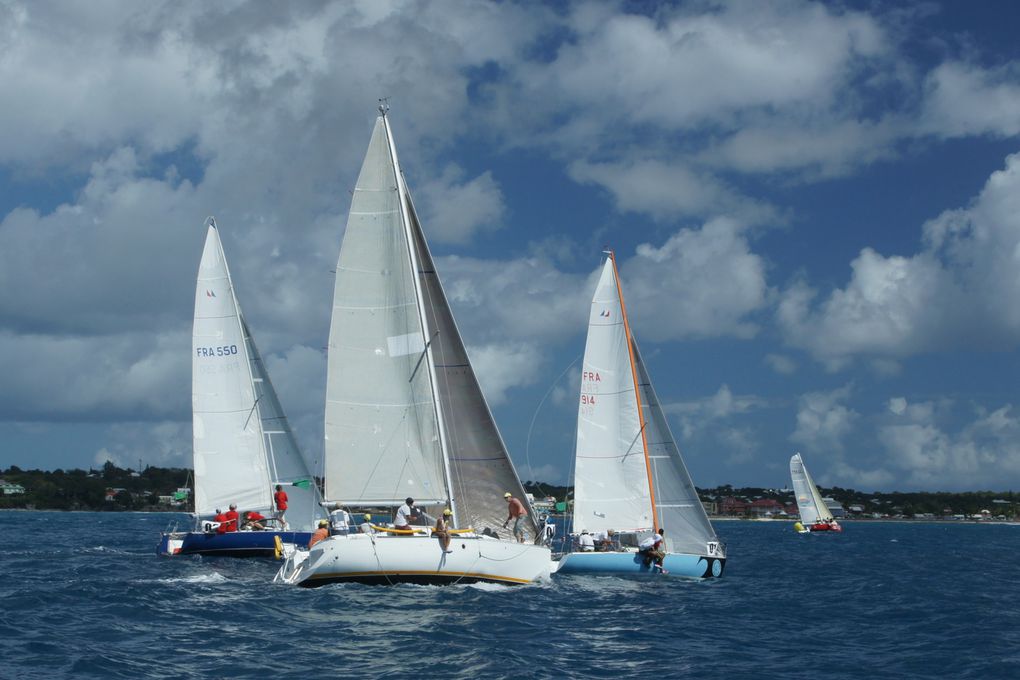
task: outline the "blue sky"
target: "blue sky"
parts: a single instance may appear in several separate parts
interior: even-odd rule
[[[1020,15],[1014,3],[594,2],[367,2],[1,3],[0,214],[0,467],[86,467],[104,462],[182,466],[190,463],[190,331],[195,280],[207,215],[216,215],[241,304],[308,458],[321,459],[325,356],[334,269],[353,184],[371,132],[378,97],[388,97],[399,152],[448,294],[494,414],[522,477],[563,483],[570,475],[581,352],[590,297],[605,244],[616,249],[631,322],[696,484],[785,486],[790,455],[799,450],[818,482],[867,490],[1008,489],[1020,486],[1020,412],[1016,407],[1020,355],[1020,58],[1012,32]]]

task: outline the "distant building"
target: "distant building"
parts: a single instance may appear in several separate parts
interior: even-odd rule
[[[702,505],[706,513],[706,514],[713,515],[717,514],[718,510],[718,504],[713,500],[701,500]]]
[[[732,515],[741,516],[747,513],[750,505],[748,502],[734,497],[724,497],[719,503],[719,514],[724,515]]]
[[[106,488],[104,500],[107,502],[113,502],[118,494],[125,492],[126,494],[126,489],[122,488]]]
[[[0,480],[0,492],[4,495],[20,495],[25,493],[25,489],[22,485],[4,480]]]
[[[828,509],[834,518],[842,518],[846,516],[845,510],[839,502],[829,496],[822,499]]]
[[[783,505],[776,500],[771,498],[762,498],[751,502],[749,509],[751,514],[758,517],[771,516],[783,513]]]

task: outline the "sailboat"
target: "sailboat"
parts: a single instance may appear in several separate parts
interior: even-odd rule
[[[355,188],[337,267],[328,351],[325,420],[325,497],[354,511],[396,507],[410,497],[433,518],[450,509],[454,536],[447,553],[426,525],[403,531],[377,523],[362,532],[334,535],[287,558],[275,581],[312,587],[334,582],[447,584],[481,582],[524,585],[549,574],[551,559],[550,548],[531,542],[539,536],[530,506],[479,385],[444,292],[401,169],[385,105],[380,110]],[[524,524],[528,540],[521,543],[501,532],[508,513],[505,494],[518,498],[529,512]]]
[[[194,525],[190,530],[178,531],[176,526],[163,533],[157,551],[160,555],[277,556],[288,546],[308,543],[315,520],[325,516],[315,481],[299,449],[238,302],[214,218],[207,219],[207,234],[197,279],[193,329],[192,369],[193,457],[195,487]],[[239,526],[222,533],[213,515],[235,504],[241,515]],[[289,501],[285,516],[286,527],[273,518],[273,493],[277,485],[286,490]],[[243,521],[250,511],[265,518],[251,524]]]
[[[800,515],[800,521],[794,524],[795,528],[799,533],[818,532],[839,532],[843,530],[836,521],[822,498],[799,453],[792,455],[790,462],[791,477]]]
[[[574,470],[573,536],[590,533],[601,537],[602,550],[568,552],[561,557],[554,574],[662,574],[699,578],[721,577],[726,561],[725,548],[714,532],[672,435],[629,323],[613,252],[609,251],[592,301],[581,379]],[[643,540],[656,534],[663,536],[666,555],[660,568],[637,550]]]

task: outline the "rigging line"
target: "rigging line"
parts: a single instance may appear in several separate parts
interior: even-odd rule
[[[647,424],[647,421],[642,423],[642,425],[637,434],[632,441],[627,451],[621,459],[621,465],[624,461],[630,455],[637,440],[641,435]]]
[[[439,330],[437,329],[430,339],[426,342],[421,354],[408,380],[409,383],[412,382],[416,374],[427,354],[429,348],[434,340],[439,334]]]
[[[257,398],[256,398],[250,410],[246,420],[242,429],[246,429],[250,421],[251,417],[255,410],[258,404],[262,397],[261,395]]]
[[[542,406],[549,395],[563,377],[577,362],[584,355],[577,355],[553,382],[545,394],[540,401],[534,413],[530,424],[526,441],[526,462],[533,480],[537,483],[534,479],[534,469],[530,462],[530,442],[534,426],[539,412]],[[537,485],[541,493],[545,493],[540,484]],[[575,429],[575,439],[576,437],[576,427]]]

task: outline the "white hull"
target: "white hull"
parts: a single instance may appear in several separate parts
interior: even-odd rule
[[[508,584],[526,584],[549,576],[552,564],[550,548],[501,540],[471,533],[454,536],[450,544],[450,552],[444,553],[437,538],[422,535],[406,536],[383,534],[360,534],[331,536],[308,550],[300,550],[288,557],[273,581],[312,587],[338,582],[355,582],[386,585],[401,583],[446,584],[485,582]]]

